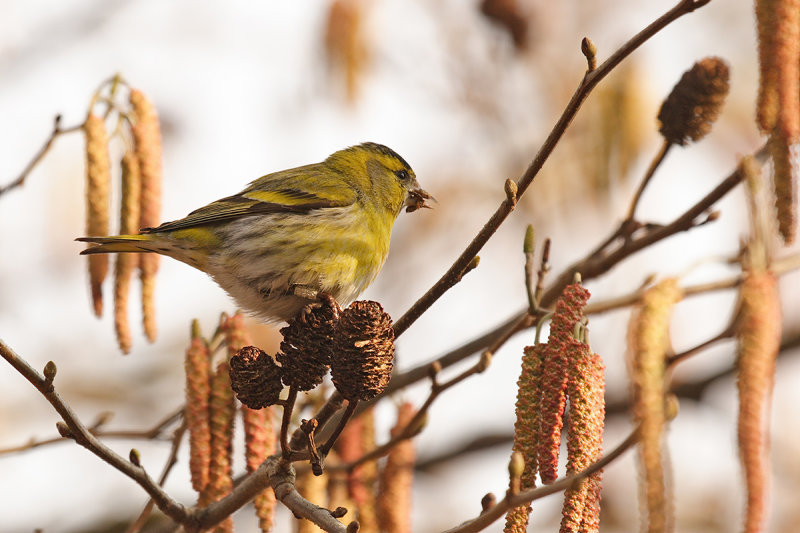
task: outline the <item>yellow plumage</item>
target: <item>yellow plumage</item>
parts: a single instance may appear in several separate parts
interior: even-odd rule
[[[207,273],[243,307],[267,320],[287,320],[297,314],[319,292],[328,293],[343,306],[355,299],[375,278],[387,256],[393,223],[404,206],[410,211],[426,206],[430,195],[420,188],[409,165],[394,151],[380,144],[366,143],[333,153],[323,162],[269,174],[256,180],[238,194],[220,199],[192,212],[185,218],[141,230],[140,234],[105,237],[85,237],[77,240],[93,243],[83,254],[130,252],[153,252],[175,258]]]

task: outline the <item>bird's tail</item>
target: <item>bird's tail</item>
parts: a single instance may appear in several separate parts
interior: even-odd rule
[[[85,237],[77,238],[76,241],[92,243],[94,245],[82,251],[81,255],[105,253],[136,252],[157,252],[152,235],[118,235],[120,236],[96,237]]]

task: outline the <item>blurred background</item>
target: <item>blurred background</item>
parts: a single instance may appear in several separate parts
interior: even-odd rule
[[[396,319],[440,276],[504,199],[503,182],[522,174],[584,74],[581,37],[592,37],[601,62],[627,39],[672,6],[672,2],[507,0],[498,2],[413,0],[201,3],[115,0],[3,1],[0,28],[0,185],[12,181],[40,148],[60,113],[65,127],[82,123],[96,86],[117,72],[151,98],[161,115],[164,149],[164,220],[174,220],[268,172],[319,161],[340,148],[366,141],[386,143],[411,163],[422,186],[439,199],[437,209],[400,215],[386,267],[364,297],[379,300]],[[648,221],[669,222],[712,188],[762,142],[753,123],[757,80],[755,25],[750,3],[717,1],[677,21],[638,50],[596,89],[516,210],[481,253],[481,263],[398,340],[397,365],[400,371],[424,363],[498,325],[525,307],[522,242],[526,224],[534,224],[538,239],[553,238],[551,261],[554,275],[602,241],[621,221],[638,181],[661,143],[655,118],[661,102],[684,71],[703,56],[718,55],[731,66],[731,93],[713,132],[700,144],[672,151],[643,198],[638,214]],[[183,404],[183,357],[193,317],[211,334],[222,312],[234,312],[233,303],[207,276],[173,260],[162,260],[157,293],[159,340],[149,345],[135,322],[133,353],[123,357],[116,346],[110,312],[98,321],[91,311],[85,263],[74,239],[84,233],[84,141],[78,133],[62,136],[21,187],[0,197],[0,337],[37,369],[52,359],[58,364],[57,388],[87,424],[106,411],[114,413],[108,429],[147,429]],[[0,533],[32,531],[106,531],[137,516],[147,498],[139,486],[71,442],[0,456]],[[669,431],[678,531],[716,532],[739,529],[743,499],[735,441],[736,387],[731,377],[713,381],[695,401],[685,400]],[[736,255],[748,225],[743,193],[738,189],[718,204],[720,220],[647,249],[588,286],[596,302],[633,291],[651,274],[680,275],[684,285],[729,278],[738,272],[725,260]],[[534,341],[532,331],[516,335],[495,357],[491,368],[439,398],[416,445],[421,462],[438,457],[481,436],[511,436],[521,347]],[[438,531],[477,515],[483,494],[505,492],[510,440],[440,462],[416,474],[414,531]],[[800,516],[794,502],[800,486],[800,364],[790,351],[779,363],[774,402],[772,531],[795,531]],[[56,435],[54,410],[24,379],[4,363],[0,365],[0,449]],[[730,290],[688,299],[677,306],[671,331],[676,352],[717,335],[729,322],[736,294]],[[629,309],[591,317],[591,346],[606,360],[609,402],[626,399],[625,333]],[[632,452],[605,469],[603,532],[637,530],[636,476]],[[687,383],[730,367],[736,353],[732,342],[723,342],[677,368],[675,379]],[[157,475],[169,451],[169,442],[115,440],[108,443],[123,456],[135,445],[147,470]],[[800,277],[791,273],[782,280],[785,335],[798,335]],[[535,503],[530,531],[557,531],[561,501],[555,496]],[[186,505],[195,503],[184,451],[165,488]],[[620,442],[630,429],[626,414],[607,419],[606,448]],[[278,329],[251,323],[261,347],[275,350]],[[391,401],[378,410],[379,442],[395,420]],[[428,385],[423,383],[398,393],[395,400],[424,401]],[[235,514],[239,531],[256,527],[250,512]],[[281,511],[276,530],[286,531],[293,518]]]

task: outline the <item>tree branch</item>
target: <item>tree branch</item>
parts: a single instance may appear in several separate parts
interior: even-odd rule
[[[0,339],[0,355],[6,360],[42,394],[59,414],[69,430],[69,434],[79,444],[87,449],[110,465],[135,481],[148,493],[162,511],[172,519],[181,523],[185,522],[188,515],[186,508],[168,495],[147,473],[142,467],[135,465],[128,460],[120,456],[97,439],[80,421],[71,408],[56,391],[53,385],[53,379],[55,375],[55,366],[48,362],[46,373],[48,377],[42,376]]]
[[[62,128],[60,124],[61,120],[61,115],[57,115],[54,120],[54,126],[50,136],[40,150],[26,166],[17,179],[5,186],[0,186],[0,196],[9,191],[24,184],[25,180],[35,167],[48,152],[56,138],[63,134],[73,132],[82,128],[83,124],[66,128]]]
[[[650,38],[673,21],[707,4],[711,0],[683,0],[624,44],[596,69],[588,70],[553,128],[524,174],[517,181],[513,196],[507,193],[507,197],[467,247],[440,279],[394,323],[395,337],[399,336],[444,294],[464,272],[473,259],[514,209],[517,201],[525,192],[539,172],[553,151],[585,100],[596,85],[624,59]]]
[[[514,507],[527,504],[535,500],[569,489],[581,480],[600,470],[615,460],[636,443],[638,439],[638,431],[633,431],[628,437],[607,455],[580,472],[560,479],[552,484],[514,494],[507,494],[505,498],[484,512],[474,519],[446,531],[443,533],[477,533],[504,515]]]

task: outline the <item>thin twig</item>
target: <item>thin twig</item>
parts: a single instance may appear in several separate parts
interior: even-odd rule
[[[295,470],[292,463],[282,458],[278,454],[270,457],[252,473],[245,477],[239,485],[227,496],[203,509],[197,509],[190,518],[192,524],[200,529],[204,529],[220,521],[251,501],[263,489],[271,485],[278,500],[288,507],[295,516],[308,519],[326,531],[333,533],[346,533],[345,525],[334,518],[328,510],[313,504],[301,496],[295,488]]]
[[[345,400],[338,391],[334,391],[323,406],[319,410],[313,418],[317,420],[318,426],[315,432],[320,433],[324,427],[343,406]],[[306,442],[306,437],[304,432],[299,427],[293,434],[289,444],[290,449],[296,452],[303,449]]]
[[[397,320],[394,325],[395,336],[399,336],[442,296],[493,235],[513,210],[519,198],[523,195],[553,151],[585,100],[597,84],[624,59],[645,42],[673,21],[707,4],[711,0],[683,0],[625,43],[602,64],[594,70],[588,70],[559,118],[528,168],[516,183],[514,199],[506,198],[471,242],[440,279]]]
[[[423,423],[431,406],[438,397],[447,390],[457,385],[473,375],[484,372],[490,366],[492,354],[491,350],[485,350],[478,362],[451,379],[443,383],[438,383],[437,373],[429,374],[432,382],[429,394],[425,401],[412,418],[405,426],[385,443],[376,447],[356,460],[336,466],[335,470],[351,470],[362,464],[376,459],[385,455],[400,442],[416,436],[423,427]],[[499,340],[496,344],[496,350],[503,344]]]
[[[609,453],[582,471],[565,477],[551,484],[513,494],[507,494],[505,498],[489,509],[484,511],[476,518],[446,531],[445,533],[476,533],[482,530],[496,520],[502,517],[511,509],[568,489],[574,486],[583,479],[602,469],[620,456],[638,441],[638,432],[634,430],[627,438]]]
[[[697,218],[709,209],[740,183],[743,177],[741,169],[737,168],[703,198],[670,223],[666,225],[653,227],[640,236],[625,242],[617,249],[609,253],[590,254],[564,270],[545,292],[543,296],[543,305],[547,305],[553,302],[560,294],[564,287],[572,282],[574,273],[580,272],[584,280],[592,279],[607,272],[614,266],[628,257],[658,242],[678,233],[692,229],[698,225]],[[765,161],[767,154],[766,146],[762,146],[753,156],[761,162]]]
[[[551,240],[549,237],[545,239],[541,258],[540,267],[537,273],[537,280],[534,297],[534,304],[535,308],[539,308],[544,288],[544,281],[550,270],[549,258],[551,246]]]
[[[41,375],[0,339],[0,355],[5,359],[43,395],[59,414],[77,443],[84,447],[115,468],[138,483],[153,499],[161,510],[172,519],[182,523],[186,521],[188,513],[184,506],[170,497],[147,473],[142,467],[138,467],[109,448],[95,437],[79,419],[72,409],[55,390],[53,383]]]
[[[116,438],[132,440],[142,439],[151,440],[156,440],[161,439],[166,428],[173,424],[176,420],[182,416],[184,409],[183,405],[179,409],[171,413],[164,418],[151,428],[144,430],[113,430],[103,431],[99,429],[105,424],[105,421],[92,425],[88,429],[95,437],[102,438]],[[71,441],[71,439],[61,436],[37,440],[32,439],[24,444],[0,449],[0,455],[10,454],[24,451],[61,442]]]
[[[658,152],[652,161],[648,169],[640,183],[638,188],[630,204],[627,214],[626,220],[633,220],[636,209],[640,201],[644,191],[654,175],[656,170],[664,160],[672,145],[670,142],[665,140]]]
[[[513,441],[514,436],[512,432],[485,434],[478,436],[454,449],[446,450],[417,462],[415,468],[421,470],[433,468],[443,463],[460,458],[465,455],[500,446],[508,447]],[[706,390],[712,385],[720,380],[730,378],[738,368],[735,364],[721,369],[709,375],[695,381],[688,381],[675,384],[670,388],[670,392],[679,398],[683,398],[695,401],[699,401]],[[800,343],[800,334],[796,333],[785,337],[782,341],[778,357],[781,361],[788,357],[800,355],[800,351],[796,350]],[[630,406],[630,400],[626,397],[606,402],[606,419],[614,415],[628,413]],[[703,345],[710,345],[709,340],[687,351],[694,351]]]
[[[716,203],[740,183],[742,176],[738,169],[729,175],[709,193],[667,225],[652,228],[639,237],[625,243],[609,255],[591,253],[566,268],[542,294],[539,306],[545,308],[553,304],[565,286],[572,282],[575,272],[580,272],[584,281],[596,278],[606,273],[625,259],[649,246],[683,231],[692,229],[697,217]],[[506,321],[493,329],[436,359],[443,369],[464,360],[492,343],[526,315],[527,310],[520,310]],[[431,362],[429,361],[393,377],[384,394],[390,394],[428,377]],[[597,313],[635,303],[640,297],[638,292],[615,300],[602,303],[588,304],[586,313]],[[739,283],[738,278],[734,280],[725,280],[697,286],[698,292],[729,288]],[[753,156],[763,163],[768,153],[764,145]],[[773,271],[780,271],[782,259],[773,262]],[[685,290],[684,295],[692,293],[693,287]]]
[[[348,405],[336,428],[323,446],[318,450],[323,460],[327,455],[335,442],[338,438],[347,423],[353,415],[360,401],[353,399],[355,400],[348,400]]]
[[[667,357],[666,363],[667,367],[673,366],[701,352],[720,341],[730,339],[735,333],[734,323],[733,322],[717,335],[685,351]]]
[[[188,427],[186,420],[184,419],[179,427],[175,430],[169,455],[159,479],[158,484],[163,487],[172,469],[177,463],[177,455],[185,433]],[[138,533],[145,525],[151,514],[155,504],[154,500],[150,498],[142,511],[135,521],[127,528],[126,533]]]
[[[63,134],[73,132],[82,128],[84,124],[81,124],[67,128],[62,128],[60,124],[61,120],[61,115],[57,115],[54,120],[54,127],[48,139],[40,150],[26,166],[20,175],[12,182],[5,186],[0,186],[0,196],[9,191],[15,188],[23,185],[28,176],[45,155],[47,154],[56,138]]]
[[[293,386],[289,388],[288,396],[283,403],[283,413],[280,431],[280,441],[282,454],[286,457],[290,456],[291,450],[288,440],[288,428],[291,421],[291,416],[297,397],[297,389]]]

